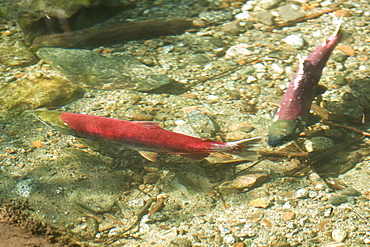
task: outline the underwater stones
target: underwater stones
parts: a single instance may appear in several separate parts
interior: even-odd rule
[[[90,27],[106,20],[112,17],[124,9],[132,5],[129,1],[121,1],[109,0],[105,1],[99,0],[81,0],[69,1],[67,2],[63,0],[26,0],[19,3],[20,7],[23,11],[19,14],[18,21],[19,24],[22,29],[26,43],[30,45],[35,38],[41,35],[64,32]]]
[[[37,60],[34,54],[29,51],[28,50],[23,43],[15,38],[14,38],[8,36],[4,37],[3,37],[0,43],[0,62],[5,65],[8,66],[27,66],[33,64],[37,62]]]
[[[31,179],[27,179],[23,180],[16,184],[15,192],[21,196],[22,197],[29,197],[36,184],[34,179],[30,178]]]
[[[239,176],[233,180],[230,184],[231,187],[238,189],[243,189],[250,188],[261,185],[261,184],[269,178],[269,172],[262,170],[258,171],[255,171],[249,174],[247,174]]]
[[[200,133],[202,138],[209,138],[213,136],[218,129],[218,127],[212,119],[207,115],[198,110],[195,110],[188,113],[187,116],[188,121],[192,128]]]
[[[306,44],[306,42],[300,35],[292,34],[283,39],[287,44],[296,49],[302,49]]]
[[[333,205],[339,205],[348,201],[348,196],[337,194],[333,194],[335,195],[331,195],[328,199],[328,203],[332,204]]]
[[[329,138],[325,137],[317,136],[318,137],[313,137],[310,139],[308,139],[304,142],[304,146],[307,151],[308,152],[321,151],[330,148],[334,146],[334,141]]]
[[[49,77],[43,76],[36,78],[28,79],[22,78],[5,85],[0,88],[0,111],[22,111],[28,109],[33,109],[46,106],[52,107],[53,106],[58,106],[66,104],[83,95],[82,89],[66,79],[59,77]]]
[[[278,5],[280,1],[281,0],[262,0],[258,2],[258,7],[259,7],[266,10],[270,9]]]
[[[305,16],[305,14],[300,11],[299,8],[294,8],[291,6],[283,6],[278,9],[279,16],[280,20],[281,18],[284,22],[291,21],[301,18]]]
[[[139,91],[149,91],[158,88],[171,82],[170,78],[162,70],[149,67],[143,64],[138,60],[129,56],[125,56],[107,57],[97,52],[89,50],[79,49],[47,48],[40,48],[37,53],[38,56],[53,67],[65,73],[71,79],[77,83],[85,84],[96,87],[107,89],[119,89],[117,88],[133,89]]]

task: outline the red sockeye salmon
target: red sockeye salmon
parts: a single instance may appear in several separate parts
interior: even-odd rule
[[[299,134],[305,127],[313,99],[315,95],[318,83],[322,74],[322,71],[332,52],[341,39],[340,24],[334,34],[318,46],[305,60],[301,59],[299,68],[293,77],[283,98],[279,108],[274,118],[268,134],[268,144],[271,146],[276,146],[281,144],[284,142],[292,140],[299,135]]]
[[[125,146],[136,150],[145,158],[151,161],[155,161],[158,153],[165,153],[179,155],[193,159],[201,159],[206,158],[214,153],[223,154],[223,153],[232,154],[238,154],[243,153],[247,146],[260,138],[251,138],[233,142],[220,142],[207,139],[202,139],[166,130],[160,127],[158,122],[142,121],[129,121],[111,118],[96,116],[72,113],[52,111],[34,111],[34,115],[40,120],[45,123],[64,133],[93,141],[101,139],[114,141]]]

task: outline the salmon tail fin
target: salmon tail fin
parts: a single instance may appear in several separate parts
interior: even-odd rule
[[[341,27],[344,21],[343,18],[343,13],[340,17],[339,21],[338,19],[338,24],[334,33],[333,36],[337,36],[340,32],[341,31]]]
[[[227,145],[230,147],[237,147],[241,145],[245,147],[246,148],[253,148],[253,147],[261,145],[261,142],[262,138],[260,137],[252,137],[254,138],[249,138],[236,141],[228,142],[227,141]]]
[[[220,151],[211,152],[209,156],[205,158],[205,159],[212,164],[219,163],[228,163],[248,161],[256,161],[259,157],[259,153],[255,148],[261,145],[262,137],[252,137],[254,138],[249,138],[241,140],[231,142],[227,142],[226,148],[224,150]]]

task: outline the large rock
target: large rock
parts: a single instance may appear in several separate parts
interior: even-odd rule
[[[21,12],[18,17],[18,21],[23,31],[25,40],[27,44],[31,44],[34,38],[43,35],[81,29],[93,26],[106,20],[125,9],[133,5],[131,1],[103,0],[75,0],[71,1],[59,0],[26,0],[19,3]]]
[[[86,84],[95,87],[99,87],[107,89],[120,88],[133,89],[139,91],[149,91],[158,88],[171,82],[170,78],[166,75],[164,71],[159,69],[149,67],[143,64],[138,60],[129,56],[108,57],[94,51],[81,49],[46,48],[40,48],[37,53],[39,57],[54,68],[58,69],[65,73],[68,77],[77,83]]]
[[[22,66],[27,66],[33,64],[37,62],[37,60],[33,53],[29,51],[23,43],[23,42],[19,40],[19,38],[11,36],[6,36],[1,38],[0,47],[0,62],[5,65],[8,66],[17,66],[15,67]]]
[[[68,103],[80,97],[83,93],[80,87],[77,86],[68,80],[58,77],[47,77],[43,76],[38,78],[26,79],[21,78],[15,81],[11,82],[0,88],[0,111],[7,113],[9,111],[22,111],[28,109],[33,109],[46,106],[52,107],[53,106],[60,106]]]

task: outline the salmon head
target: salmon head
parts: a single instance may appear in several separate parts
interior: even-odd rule
[[[45,124],[63,133],[70,135],[75,135],[75,131],[66,123],[64,122],[60,116],[62,112],[53,111],[41,110],[37,110],[30,112],[32,115]]]

